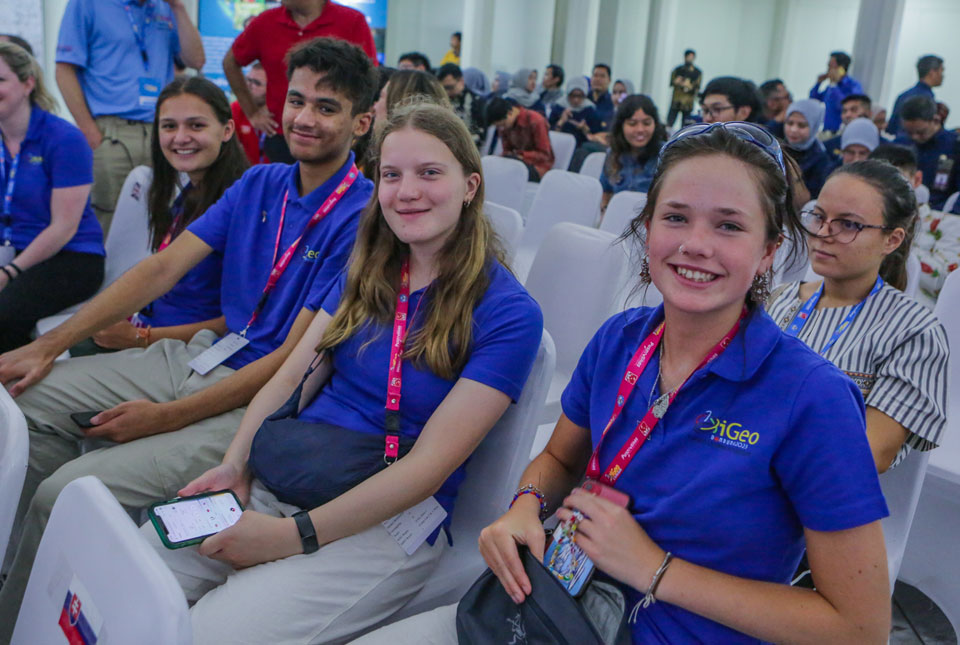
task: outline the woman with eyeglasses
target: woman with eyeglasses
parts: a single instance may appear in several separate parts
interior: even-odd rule
[[[814,99],[803,99],[794,102],[788,107],[784,130],[786,143],[789,153],[797,162],[802,170],[804,182],[814,200],[819,193],[826,179],[837,163],[830,157],[818,136],[823,126],[825,107],[823,103]]]
[[[787,334],[797,337],[848,375],[859,387],[866,405],[866,429],[877,470],[881,473],[901,463],[911,450],[931,450],[939,445],[945,427],[946,383],[948,347],[944,329],[930,311],[902,292],[907,282],[906,266],[917,208],[913,190],[901,173],[889,163],[870,160],[841,166],[830,175],[813,210],[801,213],[807,236],[811,266],[823,281],[785,284],[775,291],[769,308],[771,316]]]
[[[890,594],[880,519],[888,514],[865,433],[863,404],[854,384],[828,361],[782,332],[763,310],[767,282],[781,236],[801,234],[786,178],[782,153],[775,139],[759,126],[736,122],[686,127],[665,144],[647,202],[628,232],[646,250],[637,272],[664,295],[661,307],[630,309],[607,320],[588,345],[562,397],[563,413],[546,448],[525,471],[510,510],[480,534],[480,551],[512,599],[519,604],[533,591],[517,551],[523,544],[545,564],[543,518],[554,510],[569,531],[571,519],[578,522],[573,539],[606,579],[613,579],[625,594],[633,643],[886,643],[890,622]],[[358,641],[364,645],[457,642],[452,605],[394,625]],[[801,589],[788,585],[806,546],[818,589]],[[577,486],[585,477],[629,495],[627,509]]]

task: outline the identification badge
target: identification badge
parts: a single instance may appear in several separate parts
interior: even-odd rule
[[[933,184],[935,190],[943,191],[947,190],[950,175],[953,169],[954,164],[954,160],[942,154],[939,159],[936,173]]]
[[[156,105],[162,86],[158,79],[146,77],[138,77],[139,93],[139,105],[152,107]]]
[[[223,338],[189,362],[188,366],[200,375],[205,375],[233,355],[249,344],[250,341],[244,337],[232,332]]]
[[[0,266],[5,266],[15,259],[16,255],[16,248],[11,245],[4,245],[0,244]]]
[[[432,495],[422,502],[381,523],[407,555],[412,555],[442,523],[447,515],[446,511]]]

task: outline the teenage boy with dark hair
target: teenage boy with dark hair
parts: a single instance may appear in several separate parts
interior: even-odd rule
[[[544,174],[553,167],[554,157],[549,137],[549,127],[545,118],[536,111],[524,108],[511,99],[505,99],[501,97],[491,97],[486,108],[486,122],[497,127],[499,135],[503,143],[503,156],[518,159],[528,167],[528,180],[538,183]]]
[[[919,81],[912,87],[901,93],[896,100],[885,131],[898,137],[904,134],[901,122],[900,111],[905,101],[915,96],[925,96],[931,99],[935,100],[933,89],[942,85],[944,78],[944,60],[938,56],[932,55],[925,55],[918,60],[916,66]]]
[[[694,65],[696,54],[694,50],[688,48],[684,53],[684,64],[677,67],[671,72],[670,84],[672,88],[672,98],[665,124],[667,128],[672,128],[677,115],[681,115],[681,128],[689,118],[693,109],[695,100],[702,81],[702,71]]]
[[[540,96],[540,100],[544,106],[548,117],[553,105],[564,97],[563,86],[565,74],[562,67],[555,64],[551,64],[546,67],[543,75],[541,84],[542,90]]]
[[[862,94],[851,94],[843,99],[841,103],[841,128],[837,135],[824,141],[824,145],[829,157],[839,162],[842,156],[842,133],[846,126],[854,120],[858,118],[872,119],[872,102],[869,96]]]
[[[615,109],[609,89],[612,79],[610,66],[603,63],[598,63],[593,67],[590,85],[590,93],[588,97],[594,104],[594,109],[600,121],[602,131],[606,131],[613,120]]]
[[[926,96],[915,96],[906,100],[901,107],[900,117],[905,134],[895,140],[895,143],[913,146],[916,151],[918,160],[918,169],[923,173],[923,183],[930,191],[930,206],[935,210],[941,210],[948,196],[960,189],[960,142],[956,133],[942,128],[936,104],[932,99]]]
[[[762,118],[762,109],[759,92],[754,84],[748,80],[727,76],[715,78],[709,82],[701,95],[700,99],[704,122],[709,123],[735,121],[745,121],[759,123]]]
[[[844,98],[852,94],[864,94],[861,83],[848,74],[852,61],[849,55],[841,51],[831,52],[828,62],[827,71],[819,76],[815,84],[810,90],[809,97],[825,102],[826,109],[824,119],[824,131],[831,132],[838,132],[841,124],[841,103]],[[825,81],[829,81],[826,86],[821,89]]]
[[[409,52],[399,56],[397,68],[402,70],[409,69],[432,73],[430,62],[427,56],[419,52]]]
[[[437,73],[437,77],[447,94],[453,108],[456,113],[464,122],[473,136],[475,143],[483,140],[486,128],[484,117],[484,102],[482,98],[476,95],[467,88],[460,67],[452,63],[446,63],[440,67]]]
[[[296,164],[255,165],[165,249],[139,263],[60,326],[25,347],[0,356],[0,382],[9,385],[27,419],[31,458],[17,516],[22,520],[22,537],[11,541],[18,548],[7,580],[0,591],[0,643],[9,638],[42,532],[59,491],[72,480],[85,475],[97,475],[125,506],[136,508],[174,496],[181,485],[220,463],[249,401],[276,371],[302,336],[328,292],[345,267],[355,238],[359,216],[371,197],[374,185],[357,172],[350,148],[354,138],[367,132],[377,78],[372,62],[359,48],[340,40],[319,38],[292,49],[288,69],[289,86],[281,124]],[[65,349],[156,299],[211,252],[223,255],[222,305],[227,335],[217,343],[214,331],[201,331],[188,343],[166,339],[141,348],[53,363]],[[81,441],[86,437],[113,440],[120,444],[80,455]],[[91,429],[80,429],[69,414],[98,409]]]

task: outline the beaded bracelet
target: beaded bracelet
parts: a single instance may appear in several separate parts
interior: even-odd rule
[[[640,609],[645,609],[656,602],[655,593],[659,584],[673,557],[672,552],[666,552],[665,556],[660,566],[655,573],[647,590],[643,598],[637,602],[632,611],[629,620],[630,623],[635,623]]]
[[[520,496],[526,494],[532,494],[538,499],[540,506],[540,512],[539,516],[541,520],[545,519],[547,508],[546,500],[545,496],[541,490],[532,484],[527,484],[517,490],[508,508],[508,510],[512,507]]]

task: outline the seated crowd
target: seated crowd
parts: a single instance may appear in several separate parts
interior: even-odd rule
[[[943,81],[943,59],[927,55],[918,62],[919,83],[898,97],[888,120],[849,73],[851,56],[836,51],[807,97],[794,100],[784,83],[721,76],[704,83],[692,49],[670,76],[672,96],[665,119],[652,99],[600,62],[584,77],[556,65],[487,75],[460,63],[460,32],[436,72],[418,51],[401,55],[396,69],[377,67],[372,36],[360,12],[332,3],[282,3],[251,20],[222,61],[236,102],[204,76],[174,75],[174,59],[198,69],[205,58],[198,34],[179,0],[102,11],[92,0],[69,0],[57,50],[57,82],[77,126],[59,117],[38,63],[20,40],[0,41],[0,378],[28,422],[29,462],[0,585],[0,645],[10,642],[41,539],[60,491],[79,476],[96,475],[124,507],[137,513],[157,501],[231,489],[245,508],[237,523],[190,548],[168,549],[150,521],[140,529],[184,589],[196,643],[457,643],[457,602],[389,625],[390,619],[423,588],[455,539],[479,539],[479,551],[511,601],[521,605],[533,592],[525,552],[554,570],[543,521],[556,514],[560,544],[588,556],[627,608],[622,617],[633,643],[886,642],[891,598],[881,520],[890,514],[880,486],[882,474],[941,443],[946,425],[948,343],[945,330],[930,309],[960,258],[960,141],[947,129],[931,90]],[[453,536],[451,525],[472,453],[524,390],[545,334],[541,306],[515,276],[485,209],[484,153],[518,159],[533,183],[558,165],[551,136],[573,140],[572,172],[599,151],[600,212],[623,190],[647,195],[620,241],[642,250],[630,273],[663,295],[663,304],[615,313],[589,340],[560,400],[562,411],[545,448],[525,468],[512,503],[480,536]],[[148,231],[140,261],[105,285],[106,239],[133,221]],[[413,551],[403,549],[382,523],[430,501],[444,516]],[[148,50],[136,29],[110,63],[88,54],[105,21],[130,19],[149,29]],[[774,284],[781,246],[819,277]],[[37,336],[37,322],[79,304],[65,323]],[[907,293],[910,254],[920,260],[919,291]],[[624,504],[587,492],[600,487],[630,496]],[[791,584],[798,569],[809,569],[815,588]],[[146,64],[158,87],[137,81]],[[70,415],[94,411],[87,428]]]

